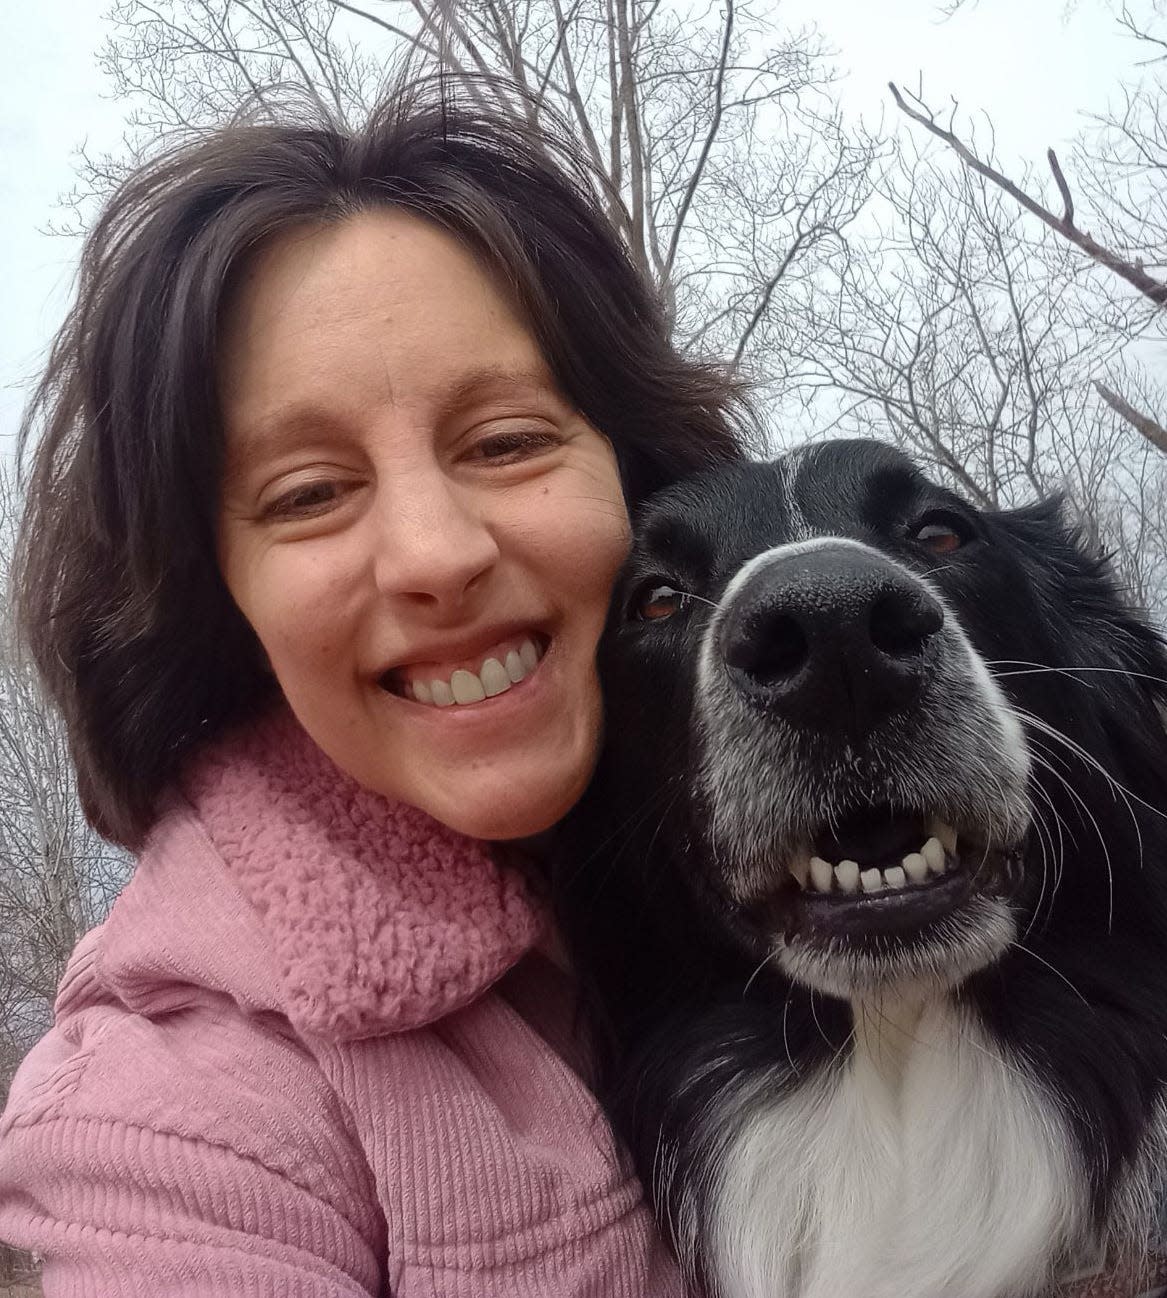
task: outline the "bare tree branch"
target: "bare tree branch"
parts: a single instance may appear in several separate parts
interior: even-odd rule
[[[1157,306],[1167,305],[1167,284],[1147,274],[1139,265],[1132,263],[1100,244],[1088,234],[1074,225],[1072,203],[1068,203],[1068,218],[1059,218],[995,169],[980,159],[950,130],[941,125],[917,98],[918,107],[911,106],[894,83],[888,85],[899,109],[953,149],[967,166],[996,184],[1022,206],[1097,262],[1128,282]],[[1060,177],[1059,187],[1064,186],[1064,176]],[[1055,171],[1055,177],[1061,176],[1060,169]]]
[[[703,145],[696,164],[693,168],[678,209],[664,262],[665,275],[671,274],[685,221],[695,193],[702,180],[708,159],[722,121],[725,74],[733,32],[734,9],[733,0],[726,0],[726,12],[720,53],[714,76],[714,105]]]
[[[1094,379],[1094,387],[1110,407],[1114,410],[1128,423],[1160,450],[1167,453],[1167,429],[1147,415],[1137,410],[1121,396],[1100,380]]]

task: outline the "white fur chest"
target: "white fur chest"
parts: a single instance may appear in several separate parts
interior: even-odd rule
[[[887,1004],[856,1007],[856,1036],[850,1059],[803,1081],[794,1091],[768,1104],[759,1090],[743,1100],[753,1114],[720,1160],[709,1239],[723,1298],[1016,1298],[1040,1290],[1086,1222],[1085,1179],[1062,1118],[1018,1064],[1004,1058],[976,1024],[943,999],[923,1007]]]

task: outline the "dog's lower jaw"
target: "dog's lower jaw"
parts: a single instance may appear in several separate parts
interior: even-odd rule
[[[1042,1291],[1058,1268],[1091,1245],[1087,1180],[1067,1124],[1022,1061],[1006,1057],[970,1014],[942,995],[923,1002],[870,998],[857,1009],[855,1037],[849,1055],[795,1085],[776,1075],[751,1077],[731,1099],[739,1120],[708,1171],[715,1185],[706,1244],[718,1298],[947,1298],[1019,1298]]]
[[[1017,920],[1005,901],[989,896],[973,896],[931,931],[911,941],[894,940],[862,946],[841,940],[827,944],[802,940],[796,935],[775,935],[772,948],[774,962],[789,978],[813,990],[844,999],[862,999],[875,994],[914,995],[918,992],[939,993],[956,989],[972,975],[997,961],[1017,939]]]

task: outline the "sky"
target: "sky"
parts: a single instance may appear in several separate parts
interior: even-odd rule
[[[995,128],[999,156],[1009,165],[1041,160],[1047,147],[1064,145],[1082,125],[1084,112],[1102,112],[1141,53],[1120,33],[1105,0],[968,0],[954,17],[943,21],[936,0],[774,0],[791,25],[816,25],[834,50],[845,110],[873,125],[899,123],[885,85],[891,79],[913,88],[920,83],[935,106],[955,95],[963,112],[988,114]],[[67,310],[79,246],[78,240],[46,232],[67,218],[59,199],[71,188],[78,148],[117,148],[124,106],[111,100],[95,57],[107,28],[102,0],[39,0],[34,6],[1,0],[0,41],[6,52],[5,78],[0,79],[0,381],[0,459],[10,454],[29,385],[43,362],[48,343]],[[756,12],[773,0],[751,0]]]

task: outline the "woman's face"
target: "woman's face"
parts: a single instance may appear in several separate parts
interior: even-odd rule
[[[580,795],[592,770],[602,714],[594,657],[614,573],[627,551],[628,519],[611,446],[559,393],[534,338],[473,257],[450,236],[408,214],[385,209],[283,235],[257,254],[227,310],[221,347],[221,396],[226,432],[226,462],[218,529],[220,563],[229,590],[256,633],[291,709],[312,738],[341,767],[367,788],[416,805],[454,828],[477,837],[508,838],[539,832],[560,817]]]

